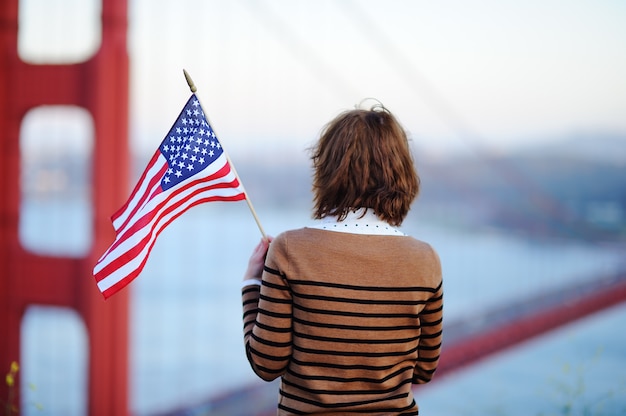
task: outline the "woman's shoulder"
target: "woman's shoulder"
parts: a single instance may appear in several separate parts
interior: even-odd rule
[[[300,227],[302,228],[298,228],[288,229],[281,232],[274,238],[274,240],[278,240],[295,238],[299,238],[304,236],[307,235],[307,232],[309,229],[305,227]]]
[[[302,227],[300,228],[294,228],[282,231],[273,239],[273,243],[278,243],[275,245],[291,244],[289,245],[295,244],[299,242],[311,242],[319,239],[320,236],[315,235],[315,230],[307,227]]]
[[[308,232],[306,226],[301,228],[295,228],[282,231],[273,238],[272,243],[273,246],[281,246],[298,241],[306,240]]]
[[[413,237],[408,236],[407,239],[410,243],[412,245],[417,249],[429,253],[438,260],[439,257],[437,251],[429,242]]]
[[[407,235],[404,240],[407,244],[424,250],[435,251],[435,250],[432,245],[428,242],[412,236]]]

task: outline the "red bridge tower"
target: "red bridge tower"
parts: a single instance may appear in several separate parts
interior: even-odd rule
[[[90,415],[128,415],[128,291],[123,291],[107,301],[100,294],[91,273],[97,259],[114,239],[109,217],[124,201],[128,194],[127,182],[129,169],[128,126],[127,0],[102,0],[102,34],[100,47],[93,57],[83,63],[63,65],[36,65],[23,62],[18,55],[18,0],[3,0],[0,4],[0,304],[0,397],[5,401],[8,393],[4,377],[12,361],[20,361],[20,325],[27,307],[31,305],[63,306],[74,309],[84,322],[88,337],[88,389],[87,410]],[[26,250],[20,245],[18,231],[20,212],[20,124],[27,111],[42,105],[69,105],[81,107],[91,114],[94,124],[94,140],[92,160],[92,176],[93,243],[84,258],[67,258],[37,255]]]

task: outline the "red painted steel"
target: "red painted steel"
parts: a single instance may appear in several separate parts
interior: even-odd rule
[[[445,342],[436,376],[437,380],[466,366],[473,365],[491,355],[572,322],[626,301],[626,274],[622,272],[615,276],[604,279],[600,278],[586,284],[590,286],[590,290],[579,291],[573,290],[566,294],[550,292],[545,295],[546,300],[555,299],[551,304],[530,299],[524,302],[531,307],[527,312],[520,312],[517,307],[511,308],[519,312],[502,320],[492,318],[503,311],[490,311],[491,318],[486,317],[483,323],[477,325],[477,330],[465,334],[449,343]],[[453,323],[452,332],[463,325],[470,326],[476,323],[470,318]],[[565,287],[562,291],[567,292]]]
[[[73,308],[82,318],[88,333],[88,414],[93,415],[128,415],[128,289],[105,301],[97,289],[91,271],[96,260],[115,237],[108,217],[123,203],[128,194],[127,182],[129,169],[128,130],[128,101],[127,0],[102,0],[102,44],[94,56],[85,62],[69,65],[35,65],[22,62],[17,53],[18,21],[18,0],[3,0],[0,4],[0,158],[0,374],[7,370],[12,360],[20,361],[20,324],[28,305],[55,305]],[[93,244],[84,258],[64,258],[35,255],[21,248],[18,237],[18,223],[20,212],[20,126],[27,111],[42,105],[73,105],[86,109],[92,116],[95,130],[92,174]],[[7,387],[2,376],[0,398],[7,398]]]

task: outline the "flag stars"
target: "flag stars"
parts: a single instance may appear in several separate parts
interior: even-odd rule
[[[213,161],[222,151],[218,138],[208,122],[198,100],[189,103],[178,118],[161,146],[161,152],[166,159],[170,167],[162,178],[162,184],[168,188],[177,184],[195,175]]]

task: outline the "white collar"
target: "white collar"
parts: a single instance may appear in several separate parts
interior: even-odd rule
[[[372,235],[389,235],[404,236],[407,235],[379,218],[371,209],[364,208],[356,211],[350,211],[344,220],[338,221],[337,216],[328,216],[314,222],[309,228],[313,228],[346,233]]]

